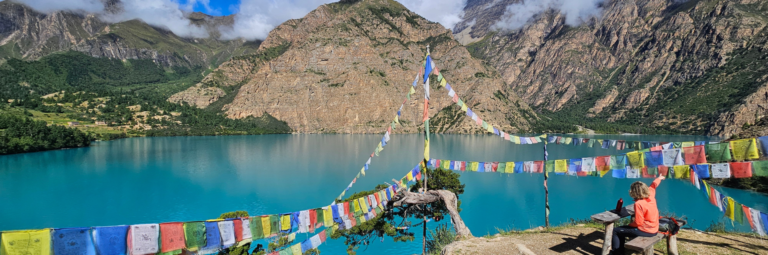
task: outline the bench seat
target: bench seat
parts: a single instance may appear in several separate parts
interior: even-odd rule
[[[654,236],[650,237],[637,237],[631,240],[625,244],[625,248],[631,250],[642,252],[645,254],[653,254],[653,246],[658,242],[662,240],[666,235],[662,234],[663,233],[659,233]]]

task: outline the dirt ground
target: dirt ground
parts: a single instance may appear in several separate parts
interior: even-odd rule
[[[597,228],[584,226],[574,226],[572,227],[556,228],[549,231],[532,231],[516,232],[488,237],[478,237],[452,243],[443,250],[443,254],[524,254],[528,255],[535,254],[601,254],[605,230]],[[681,230],[677,237],[679,254],[768,254],[768,239],[756,237],[751,235],[706,233],[692,230]],[[655,254],[666,254],[666,239],[654,245]]]

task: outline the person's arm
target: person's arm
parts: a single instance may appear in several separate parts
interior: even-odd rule
[[[644,218],[641,206],[636,202],[634,205],[635,212],[634,219],[628,226],[631,227],[636,227],[640,226],[643,222]]]
[[[661,175],[657,178],[656,178],[650,186],[649,189],[649,194],[651,198],[655,198],[656,189],[662,180],[666,179],[665,178],[665,177]]]

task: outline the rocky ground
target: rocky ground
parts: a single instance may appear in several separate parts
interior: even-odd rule
[[[592,226],[577,225],[572,227],[560,227],[547,231],[536,230],[532,231],[513,232],[486,237],[479,237],[452,243],[443,250],[443,254],[577,254],[599,254],[602,249],[604,233],[603,229]],[[730,234],[708,233],[691,230],[682,230],[678,235],[678,248],[680,254],[768,254],[768,239],[760,238],[752,235],[740,234]],[[655,245],[655,254],[666,254],[666,241],[661,241]]]

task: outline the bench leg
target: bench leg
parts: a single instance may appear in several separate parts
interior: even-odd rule
[[[646,255],[653,255],[654,253],[654,248],[652,247],[649,248],[644,251],[644,254]]]
[[[610,223],[605,225],[605,234],[602,255],[607,255],[610,253],[612,244],[612,238],[614,226],[614,223]]]
[[[676,235],[668,235],[667,238],[667,250],[669,255],[679,255],[677,246]]]

